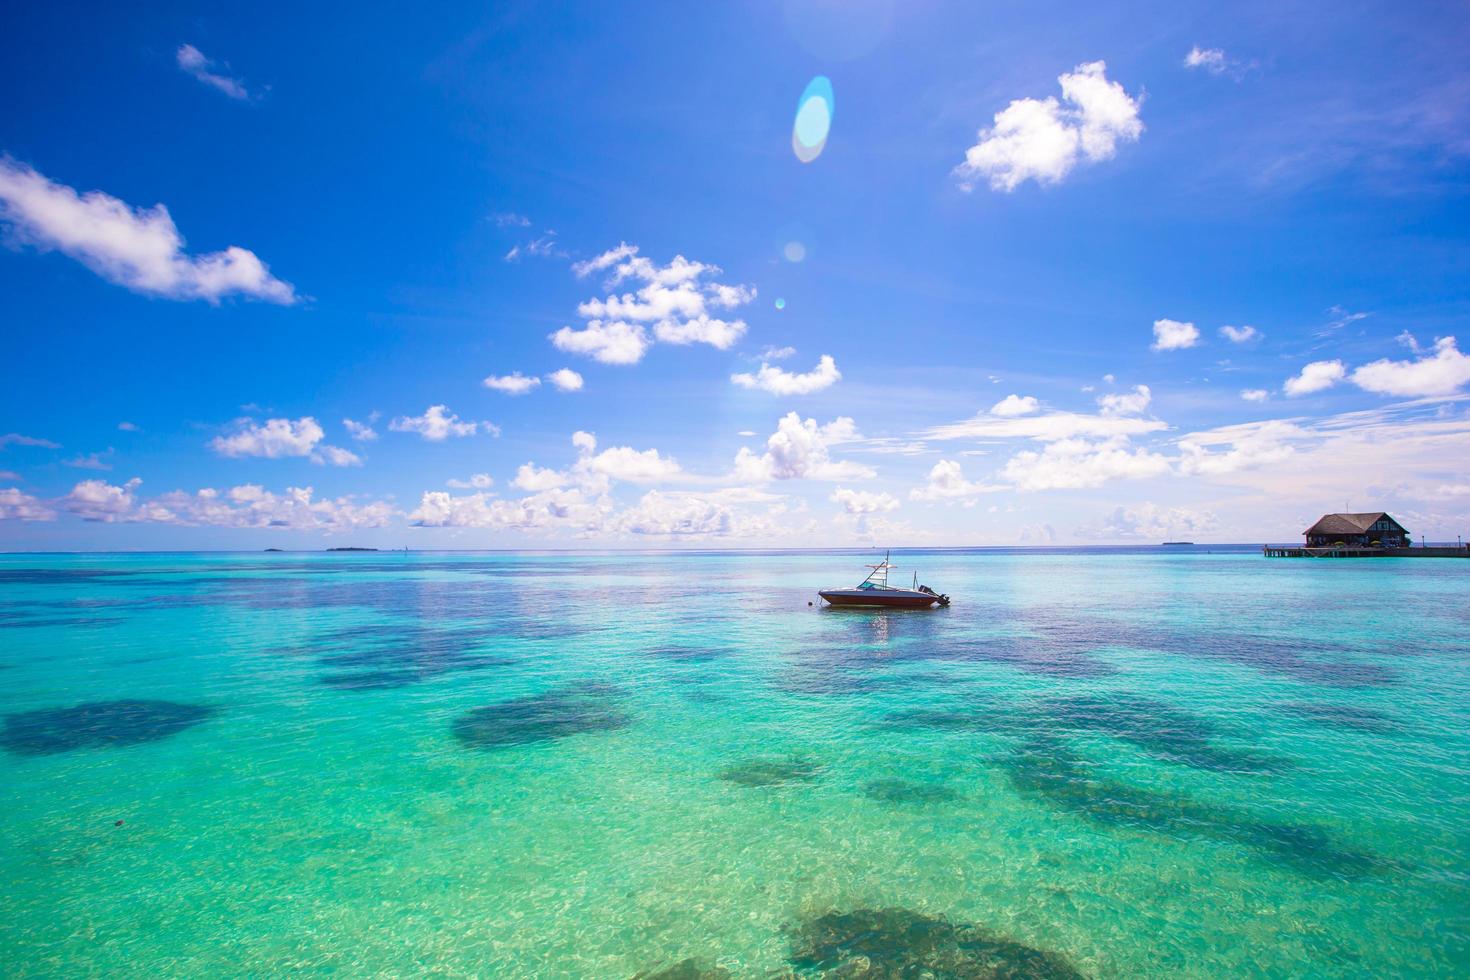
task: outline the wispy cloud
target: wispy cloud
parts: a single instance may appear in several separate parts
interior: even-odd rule
[[[253,97],[240,79],[227,75],[228,65],[216,62],[206,57],[198,48],[186,43],[177,48],[176,59],[179,68],[202,83],[236,100],[250,101]]]
[[[178,300],[202,299],[213,304],[226,296],[239,295],[287,305],[299,300],[291,284],[275,278],[264,263],[251,251],[233,245],[221,251],[195,256],[184,253],[184,240],[163,204],[140,210],[98,190],[82,194],[8,158],[0,158],[0,218],[13,229],[19,240],[42,250],[57,250],[78,261],[108,281],[140,293]]]

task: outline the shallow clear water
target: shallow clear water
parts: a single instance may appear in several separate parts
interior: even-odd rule
[[[0,557],[0,882],[0,958],[8,975],[197,975],[307,971],[617,977],[692,960],[742,976],[836,968],[858,946],[877,965],[969,955],[935,918],[989,936],[1002,966],[1023,947],[1054,954],[1025,968],[1102,976],[1467,975],[1470,956],[1470,562],[1264,560],[1257,551],[908,552],[894,560],[956,600],[948,610],[894,613],[808,607],[817,587],[854,582],[866,557],[856,553],[651,555],[315,554]]]

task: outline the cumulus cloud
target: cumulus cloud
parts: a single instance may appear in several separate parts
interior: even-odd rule
[[[926,485],[909,491],[910,499],[917,501],[967,500],[967,506],[972,506],[976,497],[982,494],[1007,490],[1008,486],[973,482],[965,478],[959,462],[952,460],[940,460],[929,471]]]
[[[541,384],[540,378],[523,376],[518,370],[511,374],[502,376],[487,376],[482,383],[485,387],[511,395],[525,395]]]
[[[1032,396],[1018,396],[1014,394],[1010,394],[990,408],[990,414],[1006,418],[1033,414],[1040,410],[1039,400]]]
[[[1165,507],[1149,502],[1132,506],[1118,506],[1098,522],[1078,528],[1076,533],[1080,537],[1101,540],[1138,540],[1157,541],[1163,539],[1192,538],[1210,534],[1219,527],[1219,519],[1212,512],[1195,510],[1183,507]]]
[[[1049,443],[1041,451],[1025,451],[1015,454],[1002,469],[1001,476],[1006,482],[1023,491],[1088,488],[1099,486],[1113,479],[1141,479],[1165,474],[1171,471],[1170,461],[1162,455],[1145,449],[1130,449],[1122,438],[1096,442],[1080,439],[1066,439]]]
[[[79,482],[61,501],[63,508],[87,521],[110,523],[132,519],[136,500],[134,492],[142,481],[135,477],[121,486],[112,485],[101,479],[93,479]]]
[[[1458,351],[1455,336],[1437,338],[1432,353],[1411,361],[1380,360],[1358,367],[1352,372],[1351,381],[1365,390],[1382,394],[1413,397],[1427,397],[1453,394],[1470,382],[1470,357]],[[1409,345],[1418,353],[1418,345]]]
[[[1269,397],[1268,391],[1264,389],[1242,389],[1239,396],[1245,401],[1258,403],[1267,401]]]
[[[227,70],[228,66],[217,63],[207,58],[198,48],[186,43],[177,48],[176,61],[179,68],[202,83],[236,100],[247,101],[251,99],[251,95],[241,80],[224,74],[221,69]]]
[[[1197,344],[1200,334],[1194,323],[1162,318],[1153,322],[1154,342],[1150,348],[1156,351],[1164,351],[1190,348]]]
[[[7,158],[0,158],[0,219],[10,226],[17,240],[43,250],[57,250],[78,261],[108,281],[140,293],[178,300],[202,299],[214,305],[222,298],[235,294],[288,305],[298,301],[293,286],[272,276],[266,266],[253,252],[233,245],[221,251],[194,256],[184,253],[184,240],[163,204],[139,210],[98,190],[80,194],[71,187],[53,182],[35,170]]]
[[[512,482],[515,487],[530,492],[538,492],[563,486],[569,479],[565,473],[549,468],[541,468],[529,462],[520,466]]]
[[[602,526],[612,506],[604,499],[590,500],[578,488],[555,488],[514,500],[496,499],[482,493],[456,497],[441,491],[424,492],[419,507],[408,515],[410,522],[418,526],[524,530],[558,528],[586,532],[596,531]]]
[[[561,368],[547,375],[547,379],[559,390],[565,392],[572,392],[581,390],[584,386],[584,380],[581,374],[568,368]]]
[[[1178,441],[1180,455],[1177,463],[1180,474],[1217,476],[1279,463],[1291,456],[1296,450],[1296,443],[1306,434],[1295,422],[1284,420],[1271,420],[1265,422],[1226,427],[1185,437]]]
[[[591,357],[603,363],[619,365],[627,365],[639,362],[652,344],[647,332],[642,326],[623,322],[607,322],[593,319],[580,331],[565,325],[549,336],[553,344],[562,351]]]
[[[24,493],[16,487],[0,488],[0,520],[51,521],[56,520],[57,512],[40,499]]]
[[[646,484],[668,481],[681,475],[681,468],[675,460],[661,455],[657,449],[635,450],[630,447],[610,447],[600,453],[585,457],[576,465],[583,471],[604,476],[617,481]]]
[[[465,437],[474,435],[479,431],[480,423],[461,421],[457,415],[450,412],[444,404],[429,406],[423,415],[415,417],[402,416],[394,419],[388,424],[391,431],[418,433],[427,441],[443,441],[450,437]]]
[[[1103,415],[1112,416],[1138,415],[1147,409],[1151,401],[1151,389],[1146,385],[1135,385],[1132,392],[1101,395],[1096,401]]]
[[[582,302],[577,311],[588,323],[581,331],[565,326],[549,337],[560,350],[591,356],[608,364],[637,363],[655,340],[678,345],[704,343],[726,351],[744,335],[748,326],[741,319],[725,320],[713,314],[745,305],[757,296],[753,286],[723,284],[712,278],[722,273],[718,266],[692,261],[679,254],[666,265],[658,265],[640,254],[637,247],[624,242],[617,247],[572,268],[577,277],[586,277],[596,272],[609,272],[604,287],[607,295]],[[617,292],[617,287],[630,282],[638,285],[631,291]]]
[[[360,466],[363,462],[362,458],[356,454],[344,448],[324,444],[315,449],[310,455],[310,460],[314,463],[320,465],[345,466]]]
[[[494,484],[494,479],[487,473],[475,473],[467,480],[452,478],[446,481],[446,485],[452,488],[463,489],[490,489]]]
[[[1140,99],[1130,97],[1120,84],[1107,80],[1104,61],[1081,64],[1072,72],[1058,76],[1063,100],[1025,98],[1012,101],[1008,107],[994,115],[992,128],[980,130],[978,142],[966,151],[966,160],[954,170],[962,190],[969,191],[983,178],[993,190],[1010,192],[1028,179],[1044,185],[1058,183],[1082,161],[1097,162],[1113,158],[1118,143],[1138,141],[1144,127],[1139,117]]]
[[[747,448],[740,449],[735,461],[734,472],[737,478],[749,482],[805,478],[829,481],[836,481],[871,478],[876,475],[872,469],[851,461],[835,461],[830,458],[830,447],[855,440],[858,436],[855,424],[850,417],[840,417],[822,426],[813,419],[802,420],[796,412],[789,412],[779,420],[777,430],[768,438],[765,453],[758,455]]]
[[[1345,366],[1341,360],[1324,360],[1310,363],[1304,366],[1299,374],[1287,379],[1283,386],[1283,391],[1289,396],[1297,396],[1314,393],[1331,387],[1346,377]]]
[[[100,453],[96,452],[82,455],[63,461],[63,465],[75,468],[108,471],[112,470],[112,465],[104,458],[111,455],[114,451],[110,448],[104,452]]]
[[[1258,339],[1263,335],[1253,326],[1248,325],[1240,326],[1225,325],[1219,328],[1219,334],[1231,342],[1239,344],[1246,343]]]
[[[341,423],[355,441],[368,442],[377,440],[379,434],[367,423],[359,422],[349,418],[344,418]]]
[[[294,420],[283,418],[270,419],[257,426],[250,417],[236,420],[234,433],[216,437],[208,445],[218,454],[229,457],[255,457],[276,458],[309,456],[324,437],[324,431],[313,417],[309,416]]]
[[[898,499],[885,492],[860,491],[839,487],[830,495],[829,500],[842,506],[846,513],[860,515],[892,511],[900,506]]]
[[[731,381],[742,387],[763,390],[778,395],[798,395],[814,393],[834,385],[842,377],[831,355],[822,355],[815,369],[805,373],[790,372],[765,362],[757,373],[739,373],[731,375]]]

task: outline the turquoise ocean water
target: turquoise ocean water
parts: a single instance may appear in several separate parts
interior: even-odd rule
[[[1470,976],[1470,562],[1451,560],[1266,560],[1253,550],[914,551],[893,557],[956,601],[926,614],[809,607],[817,587],[855,583],[867,554],[276,554],[0,556],[0,961],[7,976],[407,975],[628,977],[678,967],[682,975],[894,975],[917,963],[939,975],[1284,976]]]

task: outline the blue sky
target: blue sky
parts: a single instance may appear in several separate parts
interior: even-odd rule
[[[1323,510],[1388,508],[1417,534],[1453,539],[1470,518],[1470,221],[1470,21],[1456,5],[1294,4],[956,5],[793,1],[750,5],[421,5],[405,12],[319,5],[231,10],[160,4],[145,12],[33,5],[13,12],[0,43],[0,323],[0,548],[722,546],[1292,539]],[[818,75],[831,81],[830,130],[815,159],[799,160],[791,138],[800,96]]]

